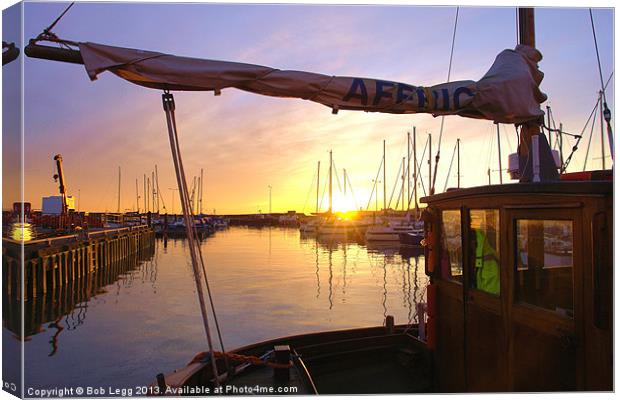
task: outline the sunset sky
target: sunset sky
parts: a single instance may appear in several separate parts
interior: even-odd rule
[[[428,86],[446,81],[455,13],[455,7],[383,6],[136,4],[76,3],[54,30],[60,38],[156,51],[194,57],[241,62],[334,75],[371,77]],[[383,138],[387,141],[388,198],[406,149],[406,133],[416,126],[420,156],[428,133],[433,133],[433,157],[437,147],[441,119],[426,115],[397,115],[343,111],[334,116],[327,107],[307,101],[266,97],[227,88],[216,98],[211,92],[175,93],[180,139],[186,174],[190,177],[205,171],[204,211],[226,213],[268,212],[268,185],[273,186],[273,211],[314,211],[316,163],[321,160],[321,193],[331,148],[340,178],[346,167],[358,205],[365,209],[381,157]],[[42,196],[57,194],[52,156],[62,153],[69,194],[80,197],[80,210],[116,212],[118,167],[122,169],[121,209],[136,210],[136,178],[142,195],[143,173],[149,174],[158,164],[160,188],[169,212],[176,186],[160,92],[139,87],[104,72],[95,83],[89,80],[83,66],[24,57],[25,199],[39,209]],[[562,122],[564,130],[579,135],[596,101],[600,84],[588,9],[536,9],[536,41],[544,58],[539,67],[545,74],[541,89],[548,95],[556,123]],[[481,79],[499,52],[516,45],[515,8],[460,7],[451,80]],[[489,121],[472,120],[446,116],[437,186],[442,192],[456,139],[461,138],[462,187],[487,184],[487,167],[497,171],[496,127]],[[613,69],[613,10],[594,9],[594,19],[605,81]],[[66,7],[66,3],[25,3],[24,39],[35,37]],[[501,126],[502,165],[506,168],[508,154],[515,151],[516,141],[514,126]],[[597,124],[590,151],[589,168],[601,168],[600,129]],[[582,170],[588,137],[583,139],[568,171]],[[3,67],[4,83],[16,77],[20,64],[16,62]],[[8,37],[6,25],[19,14],[5,11],[3,41],[18,42],[20,37]],[[3,208],[8,209],[19,197],[7,189],[5,177]],[[336,208],[355,208],[355,202],[336,193]],[[17,104],[6,105],[7,96],[20,94],[15,86],[5,97],[4,113],[15,112]],[[613,78],[606,94],[615,121]],[[456,168],[454,164],[447,187],[456,186]],[[14,131],[20,127],[5,122],[4,128]],[[569,153],[574,141],[565,140],[565,149]],[[498,172],[492,172],[492,183],[499,183]],[[177,197],[174,212],[180,211]]]

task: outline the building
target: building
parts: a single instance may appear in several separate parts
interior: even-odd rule
[[[49,196],[42,198],[42,215],[58,215],[62,213],[62,196]],[[75,198],[72,196],[67,196],[67,204],[69,210],[75,210]]]

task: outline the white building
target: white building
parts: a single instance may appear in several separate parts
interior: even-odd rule
[[[42,215],[58,215],[62,213],[62,196],[49,196],[42,198]],[[75,198],[72,196],[67,196],[67,204],[69,210],[75,210]]]

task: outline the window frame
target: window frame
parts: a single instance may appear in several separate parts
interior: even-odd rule
[[[464,242],[464,232],[463,228],[464,224],[464,217],[466,209],[463,207],[447,207],[439,210],[439,220],[440,222],[439,229],[440,253],[438,269],[439,267],[439,276],[443,281],[457,284],[463,286],[466,278],[465,275],[465,261],[466,253],[463,246]],[[452,275],[452,267],[450,264],[448,267],[449,276],[444,276],[442,268],[442,260],[445,248],[444,245],[444,221],[443,216],[444,212],[459,212],[460,236],[461,246],[460,250],[461,254],[461,275]],[[456,278],[460,276],[460,280]]]

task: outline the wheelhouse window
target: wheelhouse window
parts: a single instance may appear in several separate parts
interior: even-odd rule
[[[573,222],[568,220],[545,220],[521,219],[516,221],[516,247],[515,300],[554,311],[559,314],[569,317],[573,317]]]
[[[442,213],[441,245],[442,243],[441,260],[441,275],[444,279],[462,282],[463,271],[462,256],[462,244],[461,221],[461,215],[460,210],[444,210]]]
[[[499,210],[490,209],[488,210],[470,210],[469,253],[471,262],[468,270],[470,274],[469,282],[472,288],[495,295],[500,295],[500,269],[499,246]]]

